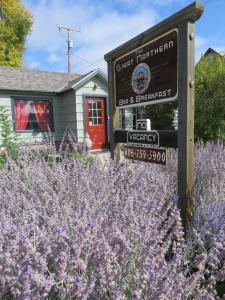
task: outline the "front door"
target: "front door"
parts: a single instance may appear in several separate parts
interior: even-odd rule
[[[106,125],[105,102],[105,98],[91,97],[86,97],[85,100],[86,125],[86,132],[88,133],[91,140],[93,144],[92,145],[92,149],[102,149],[106,147]]]

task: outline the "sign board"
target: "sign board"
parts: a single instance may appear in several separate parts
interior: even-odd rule
[[[159,135],[157,131],[140,131],[134,130],[136,131],[128,131],[127,134],[127,143],[130,144],[141,144],[150,145],[159,146]]]
[[[124,146],[124,157],[130,159],[138,160],[140,161],[158,164],[162,165],[166,165],[166,150],[161,148],[152,148],[144,147],[138,146],[140,147],[132,146],[126,146],[128,145]]]
[[[194,73],[195,63],[194,59],[195,47],[195,23],[201,16],[204,10],[204,5],[196,1],[159,23],[143,32],[105,55],[105,58],[108,64],[109,76],[110,120],[110,149],[112,158],[120,158],[120,148],[116,139],[116,131],[119,129],[118,124],[118,113],[122,108],[136,107],[149,104],[158,103],[177,99],[179,112],[178,119],[179,126],[177,134],[178,156],[178,207],[181,213],[182,222],[185,233],[192,219],[193,201],[192,197],[193,185],[194,136]],[[132,146],[133,152],[126,150],[125,156],[133,158],[140,159],[140,154],[134,146]],[[169,136],[165,141],[169,142]],[[146,152],[145,158],[149,156]]]
[[[178,30],[175,29],[152,40],[115,60],[114,65],[115,87],[115,104],[117,108],[122,108],[163,102],[176,99],[178,94],[177,81],[177,58],[178,52],[177,48]]]
[[[136,122],[136,130],[141,130],[150,131],[151,129],[151,123],[150,119],[138,119]]]

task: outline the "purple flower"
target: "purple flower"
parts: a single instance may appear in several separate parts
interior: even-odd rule
[[[7,157],[7,165],[0,170],[0,287],[0,298],[5,299],[9,294],[16,299],[43,299],[47,298],[68,299],[144,299],[216,299],[216,281],[224,280],[224,268],[222,263],[225,259],[224,202],[225,183],[224,179],[225,157],[224,148],[219,144],[196,145],[195,154],[195,178],[193,195],[194,203],[193,221],[185,241],[179,210],[176,208],[177,198],[176,186],[177,180],[177,154],[175,150],[168,150],[168,164],[164,167],[152,164],[108,161],[104,166],[96,160],[87,164],[87,154],[79,153],[79,159],[67,158],[68,150],[65,136],[64,144],[61,150],[65,156],[58,162],[50,162],[40,157],[40,153],[27,150],[16,162]],[[71,134],[69,138],[72,146],[77,145]]]

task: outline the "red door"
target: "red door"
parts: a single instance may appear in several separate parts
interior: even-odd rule
[[[85,100],[86,123],[86,130],[93,144],[91,149],[102,149],[106,147],[106,133],[105,102],[105,98],[90,97],[86,97]]]

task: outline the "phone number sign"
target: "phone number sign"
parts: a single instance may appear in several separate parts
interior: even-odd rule
[[[128,145],[124,146],[124,157],[128,159],[132,159],[141,161],[146,162],[158,164],[162,165],[166,165],[166,149],[158,148],[139,147],[133,146],[126,146]]]
[[[177,47],[177,37],[178,33],[177,29],[175,29],[135,49],[121,57],[117,58],[114,63],[115,93],[115,105],[117,108],[121,108],[151,104],[174,100],[177,98],[178,89],[177,86],[177,58],[178,54]]]

